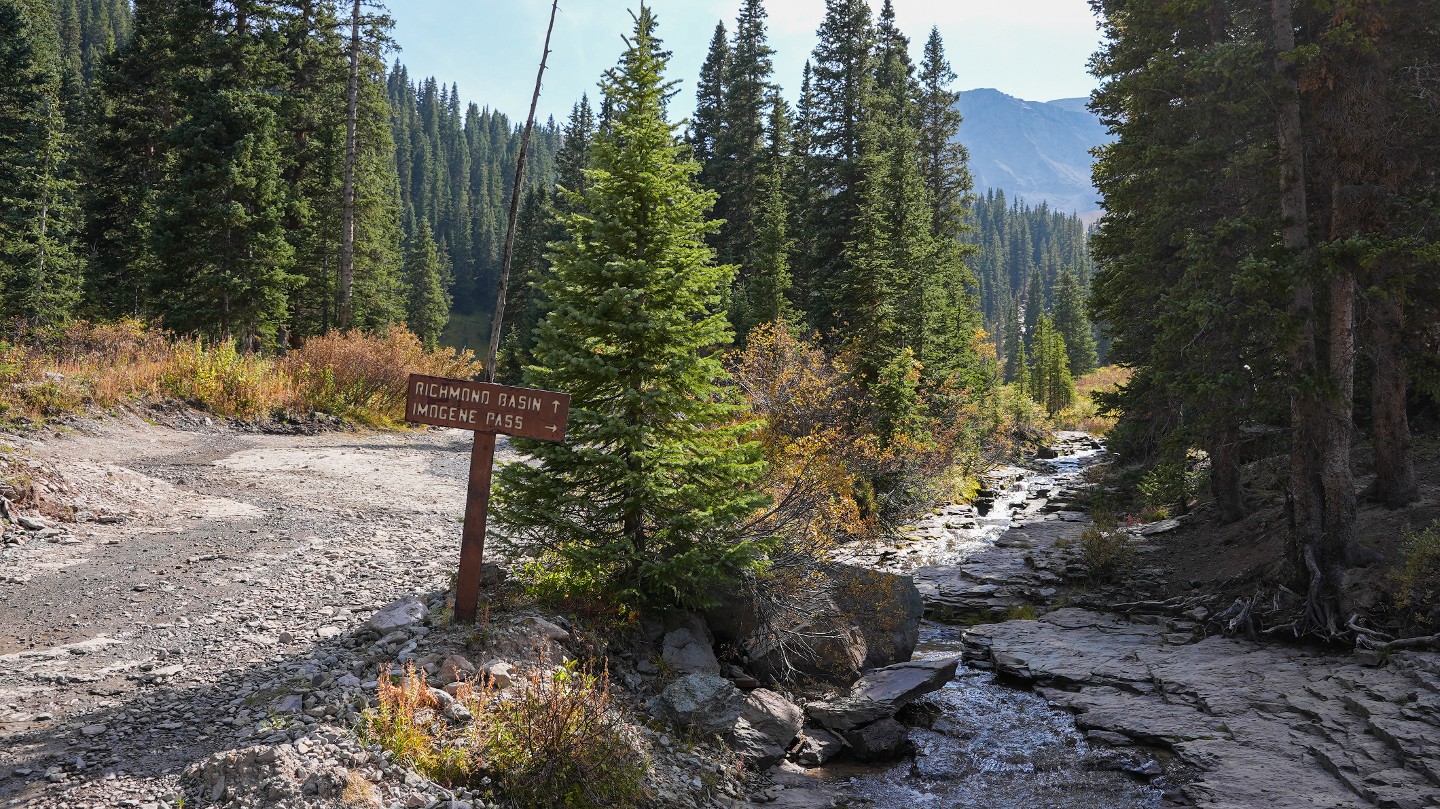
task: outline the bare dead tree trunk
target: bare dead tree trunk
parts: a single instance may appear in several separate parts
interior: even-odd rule
[[[1276,110],[1280,169],[1281,240],[1295,262],[1297,275],[1286,311],[1296,331],[1291,349],[1291,450],[1290,499],[1292,530],[1287,556],[1291,566],[1307,586],[1306,623],[1317,627],[1334,623],[1334,615],[1326,615],[1326,591],[1329,587],[1320,562],[1324,533],[1324,486],[1321,477],[1321,436],[1324,410],[1319,388],[1314,284],[1301,264],[1309,248],[1305,171],[1298,83],[1290,52],[1296,47],[1291,0],[1270,0],[1275,69],[1282,82]]]
[[[359,82],[361,0],[354,0],[352,7],[351,32],[349,48],[349,74],[348,78],[345,153],[342,199],[342,222],[337,323],[339,328],[350,328],[353,308],[351,298],[354,270],[355,208],[355,180],[357,156],[357,126]]]
[[[1402,343],[1403,307],[1395,292],[1382,287],[1382,291],[1372,297],[1370,308],[1371,353],[1374,365],[1371,384],[1372,436],[1375,454],[1376,481],[1369,493],[1388,508],[1398,508],[1413,502],[1418,496],[1418,485],[1411,455],[1412,439],[1408,421],[1406,370]]]
[[[530,107],[519,150],[508,216],[507,230],[504,245],[502,267],[491,326],[491,333],[484,368],[487,382],[495,382],[498,351],[503,329],[505,303],[511,270],[516,229],[523,182],[523,173],[547,60],[550,52],[550,44],[555,18],[558,11],[558,0],[553,1]]]
[[[1214,443],[1210,449],[1210,477],[1211,487],[1221,519],[1225,523],[1237,522],[1246,516],[1245,494],[1241,479],[1240,446],[1240,431],[1238,418],[1228,418],[1222,428],[1216,431]]]
[[[1356,279],[1352,273],[1343,273],[1330,282],[1329,365],[1330,390],[1326,402],[1326,415],[1323,470],[1325,500],[1324,515],[1325,528],[1322,561],[1327,567],[1340,560],[1361,561],[1356,531],[1356,500],[1351,460],[1353,437],[1353,416],[1355,349],[1354,327],[1355,317]]]

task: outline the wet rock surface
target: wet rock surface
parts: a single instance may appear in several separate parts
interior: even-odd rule
[[[1076,609],[1061,609],[1035,620],[976,627],[965,634],[966,659],[1035,685],[1046,701],[1075,713],[1076,724],[1098,738],[1162,747],[1198,774],[1180,789],[1188,800],[1201,807],[1440,807],[1440,654],[1399,652],[1382,668],[1359,666],[1351,656],[1311,654],[1293,647],[1214,637],[1178,647],[1167,640],[1164,625],[1128,623],[1122,618]]]

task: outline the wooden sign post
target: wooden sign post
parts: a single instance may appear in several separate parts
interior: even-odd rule
[[[455,621],[474,624],[476,618],[496,437],[500,433],[558,443],[564,439],[570,398],[569,394],[415,374],[407,382],[406,421],[475,431],[470,463],[455,607]]]

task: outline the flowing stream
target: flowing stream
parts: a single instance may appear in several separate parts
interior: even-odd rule
[[[915,727],[910,734],[916,748],[915,757],[880,765],[832,764],[814,773],[847,796],[884,809],[906,809],[972,807],[993,809],[1154,809],[1161,806],[1161,794],[1125,773],[1155,766],[1136,753],[1121,753],[1089,745],[1069,714],[1049,707],[1038,695],[998,683],[991,673],[962,666],[954,680],[926,700],[933,707],[927,727]],[[1074,445],[1050,463],[1054,471],[1042,472],[1013,468],[998,470],[987,482],[995,502],[981,514],[967,506],[949,508],[920,522],[907,544],[884,552],[864,563],[900,572],[924,565],[956,565],[993,543],[1016,523],[1040,512],[1049,500],[1071,490],[1086,466],[1094,462],[1100,450]],[[915,657],[959,655],[963,628],[926,621]]]

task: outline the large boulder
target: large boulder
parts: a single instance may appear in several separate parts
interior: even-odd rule
[[[954,678],[961,657],[951,656],[901,663],[872,671],[855,683],[848,695],[807,706],[807,714],[817,722],[833,731],[842,733],[895,715],[904,705],[925,694],[938,690]]]
[[[731,731],[745,706],[745,696],[731,682],[716,675],[697,672],[680,678],[669,685],[650,703],[653,714],[678,726],[692,728],[704,734],[724,734]]]
[[[744,758],[746,764],[758,769],[765,769],[783,759],[803,724],[803,712],[799,707],[779,693],[758,687],[746,695],[741,713],[730,733],[731,746]]]
[[[831,685],[848,686],[866,671],[909,660],[916,644],[925,606],[911,578],[837,563],[821,567],[805,584],[805,609],[789,611],[770,605],[795,601],[791,598],[763,599],[768,605],[761,605],[748,593],[734,591],[710,593],[718,603],[705,616],[717,642],[729,643],[741,650],[751,671],[765,681],[784,681],[797,676]]]

